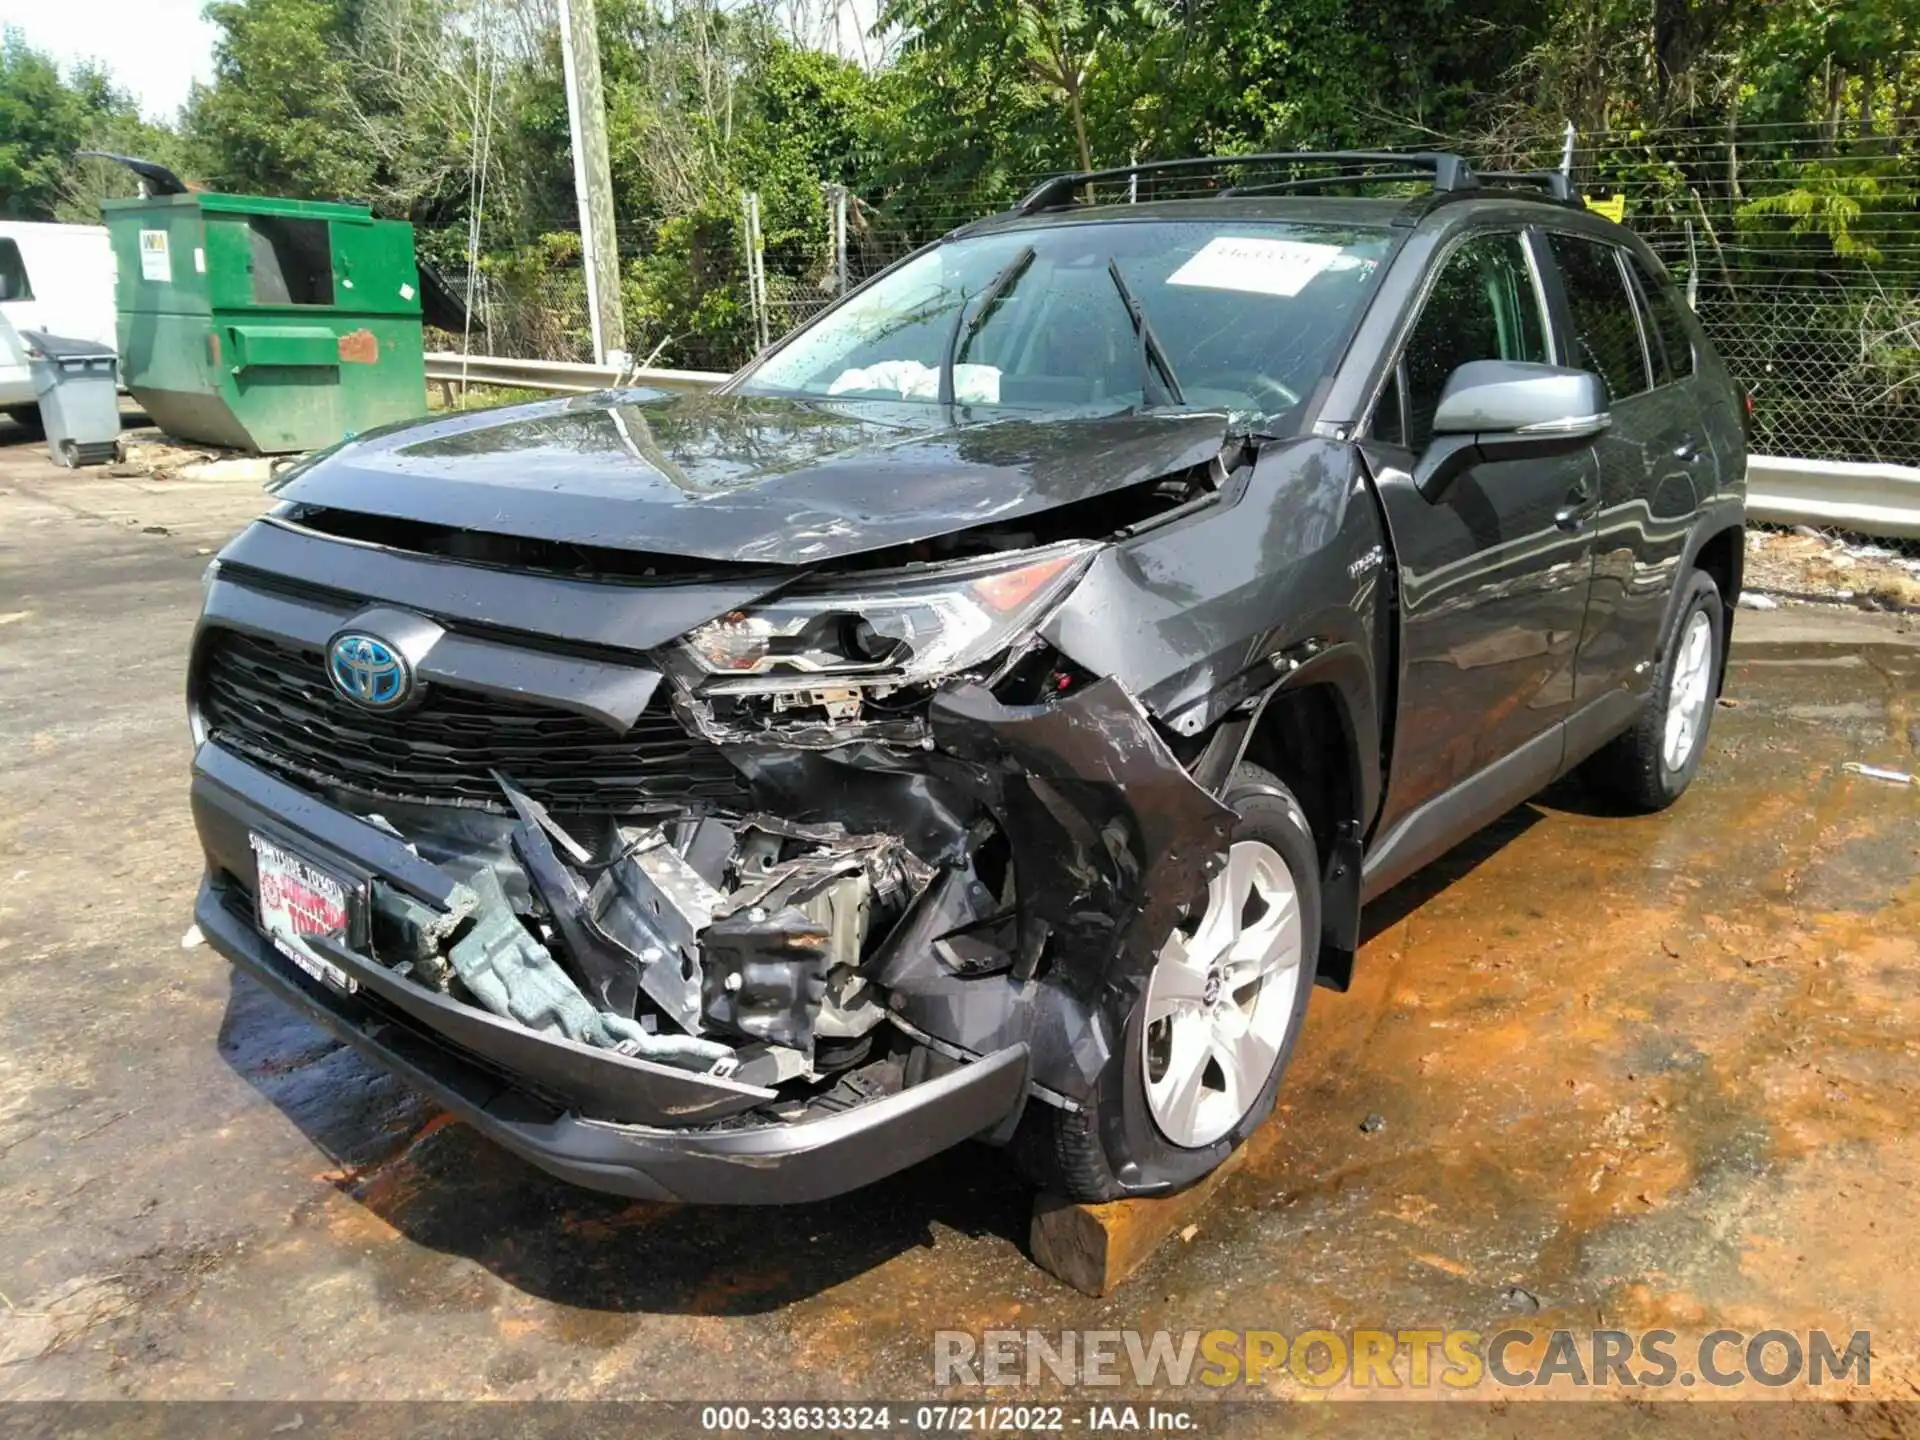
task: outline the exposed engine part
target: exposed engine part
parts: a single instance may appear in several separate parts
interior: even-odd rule
[[[811,1053],[815,1017],[826,994],[829,936],[824,928],[793,905],[771,911],[755,906],[720,917],[703,933],[702,999],[705,1016],[716,1026],[753,1038]]]
[[[695,696],[677,674],[671,704],[679,720],[694,734],[717,745],[762,745],[794,750],[830,750],[867,740],[918,750],[931,745],[925,710],[930,693],[925,687],[843,687],[832,690]],[[899,689],[900,699],[880,702],[875,694]]]
[[[514,913],[495,875],[482,871],[472,886],[479,904],[472,928],[447,954],[465,987],[488,1009],[541,1033],[560,1033],[570,1040],[696,1071],[717,1072],[734,1064],[734,1053],[727,1045],[694,1036],[652,1034],[636,1021],[608,1013],[594,1006]]]
[[[655,830],[640,832],[622,830],[623,839],[630,836],[619,860],[606,868],[588,897],[595,923],[641,959],[640,988],[680,1026],[695,1033],[700,1029],[700,933],[709,926],[725,898]]]
[[[456,977],[489,1010],[578,1041],[649,1057],[676,1050],[683,1064],[723,1064],[761,1084],[834,1072],[863,1058],[886,1015],[881,994],[861,971],[870,953],[936,873],[898,837],[754,814],[735,822],[687,817],[643,827],[573,816],[564,825],[504,775],[494,775],[515,816],[491,822],[483,835],[420,830],[421,844],[467,880],[454,913],[442,915],[394,891],[380,896],[378,953],[419,981],[446,992]]]
[[[885,1018],[884,1008],[857,970],[871,920],[873,888],[870,876],[865,871],[839,877],[799,907],[827,934],[828,968],[828,991],[813,1026],[816,1036],[848,1040],[869,1032]]]
[[[862,690],[855,685],[791,691],[773,691],[769,695],[775,713],[815,706],[825,711],[827,718],[832,722],[858,721],[862,710]],[[884,695],[890,687],[876,687],[875,695]]]
[[[804,842],[857,856],[873,887],[874,896],[885,905],[903,905],[931,881],[935,870],[892,834],[855,834],[839,823],[807,824],[759,813],[746,816],[740,827],[747,837],[742,849],[759,844],[756,834]],[[804,898],[818,887],[781,888],[780,893],[787,899]],[[745,904],[766,904],[766,898],[730,897],[730,909]]]
[[[623,1018],[635,1015],[644,956],[611,935],[595,921],[578,868],[591,862],[591,855],[561,829],[536,802],[503,781],[520,821],[511,834],[512,850],[523,867],[532,892],[540,900],[588,992],[604,1010]],[[565,862],[556,848],[556,842],[566,850]]]

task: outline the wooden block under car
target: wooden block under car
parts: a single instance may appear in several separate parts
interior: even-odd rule
[[[1197,1185],[1171,1196],[1080,1205],[1044,1191],[1035,1198],[1029,1244],[1035,1261],[1055,1277],[1091,1296],[1104,1298],[1130,1277],[1163,1242],[1195,1219],[1221,1185],[1245,1161],[1244,1145]]]

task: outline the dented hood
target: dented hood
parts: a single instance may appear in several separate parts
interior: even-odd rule
[[[276,490],[282,500],[486,532],[731,562],[805,565],[1034,514],[1203,464],[1219,452],[1229,417],[1217,411],[1052,419],[1007,419],[947,428],[936,405],[878,405],[736,396],[619,392],[474,413],[396,427],[349,442],[295,473]]]

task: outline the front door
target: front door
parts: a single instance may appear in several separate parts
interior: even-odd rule
[[[1484,358],[1544,362],[1550,359],[1541,288],[1517,230],[1474,233],[1447,254],[1403,348],[1393,382],[1376,408],[1365,450],[1374,470],[1398,564],[1401,648],[1393,747],[1386,801],[1375,837],[1387,837],[1401,821],[1424,826],[1420,844],[1399,846],[1401,874],[1488,817],[1465,809],[1515,803],[1558,770],[1561,727],[1574,702],[1575,660],[1588,595],[1591,548],[1587,527],[1597,495],[1592,449],[1561,458],[1483,464],[1462,474],[1436,502],[1425,499],[1411,481],[1414,461],[1430,440],[1433,416],[1447,379],[1460,364]]]

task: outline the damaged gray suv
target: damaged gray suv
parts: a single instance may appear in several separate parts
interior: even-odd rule
[[[1629,809],[1671,803],[1699,767],[1740,584],[1745,459],[1743,401],[1645,244],[1578,205],[1559,176],[1478,174],[1452,155],[1286,154],[1069,176],[901,261],[705,395],[628,390],[432,419],[360,437],[299,465],[276,485],[277,506],[219,553],[191,655],[192,806],[207,865],[196,922],[238,969],[510,1150],[570,1182],[631,1196],[726,1202],[808,1201],[861,1186],[969,1138],[1004,1147],[1041,1182],[1081,1200],[1169,1192],[1205,1176],[1270,1113],[1314,986],[1348,983],[1365,901],[1573,767]],[[1109,206],[1080,203],[1099,184],[1177,179],[1206,195]]]

